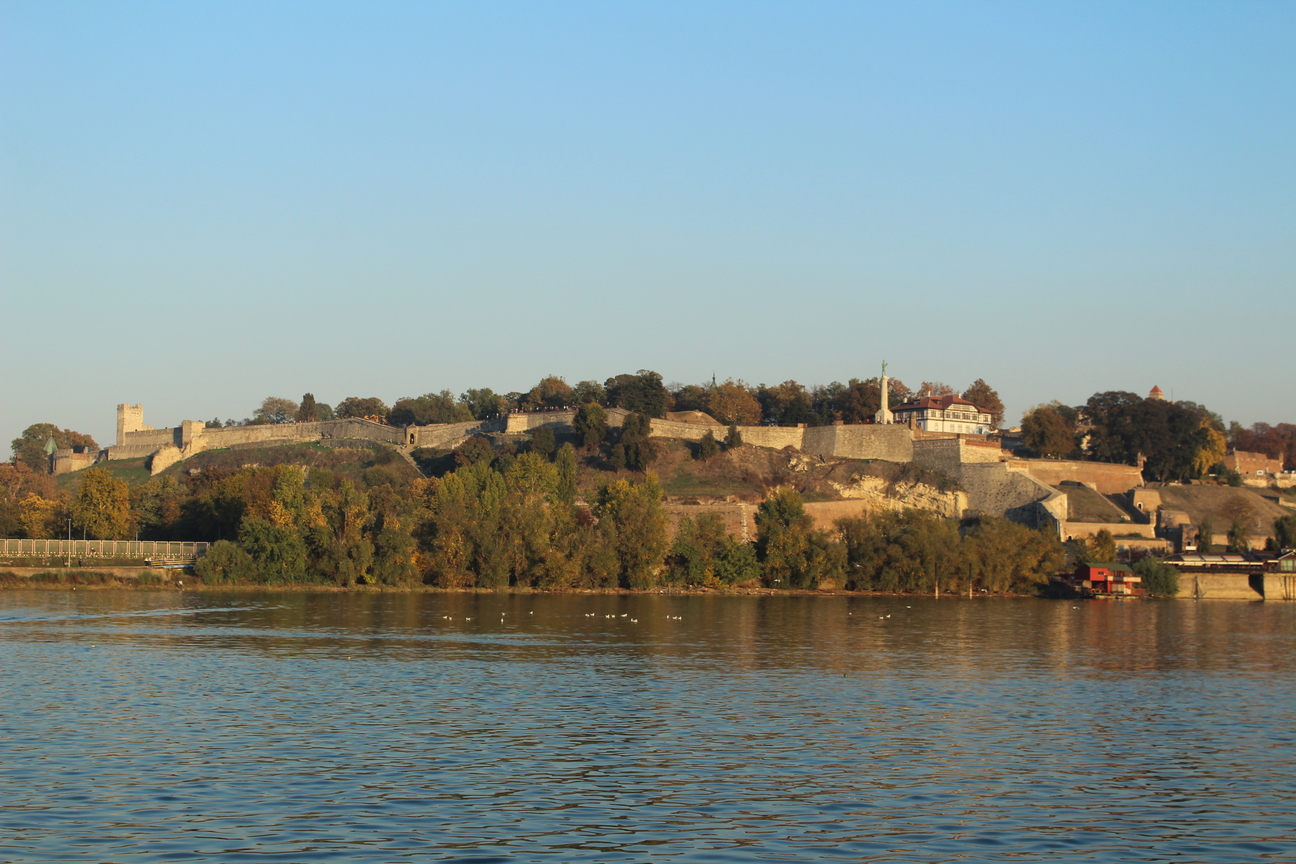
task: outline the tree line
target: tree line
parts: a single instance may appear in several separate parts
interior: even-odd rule
[[[616,429],[598,441],[582,438],[553,447],[538,433],[523,448],[493,447],[484,439],[471,439],[455,451],[441,476],[411,478],[383,469],[396,454],[379,449],[357,478],[328,469],[287,465],[204,470],[193,475],[161,476],[132,488],[102,467],[82,471],[77,494],[61,499],[52,493],[49,478],[16,465],[0,466],[0,489],[19,479],[27,483],[16,510],[0,510],[10,534],[61,537],[70,519],[78,535],[104,539],[128,538],[206,540],[214,544],[196,569],[206,583],[433,585],[448,588],[532,588],[541,590],[766,587],[776,589],[812,589],[823,585],[873,591],[1033,591],[1064,562],[1064,552],[1056,537],[996,518],[959,522],[916,511],[843,519],[830,529],[815,528],[797,492],[778,488],[757,508],[755,542],[740,540],[715,513],[682,518],[673,533],[661,490],[652,472],[610,471],[579,488],[579,465],[606,463],[624,442]]]
[[[1024,413],[1021,430],[1023,443],[1041,457],[1080,459],[1136,465],[1142,461],[1146,478],[1161,481],[1180,481],[1212,475],[1228,475],[1224,462],[1228,448],[1259,452],[1284,461],[1287,470],[1296,469],[1296,425],[1257,423],[1248,430],[1233,422],[1226,428],[1221,416],[1194,402],[1146,398],[1124,391],[1109,391],[1093,394],[1084,405],[1072,407],[1057,402],[1036,406]]]

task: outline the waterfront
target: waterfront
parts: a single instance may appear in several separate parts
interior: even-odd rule
[[[40,592],[0,592],[0,861],[385,861],[413,858],[471,861],[1117,861],[1289,859],[1296,851],[1296,605],[1223,602],[1074,603],[1028,599],[967,600],[890,597],[573,595]]]

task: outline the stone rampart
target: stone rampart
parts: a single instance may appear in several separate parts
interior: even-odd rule
[[[417,427],[409,427],[405,429],[406,443],[414,447],[429,447],[450,449],[459,445],[469,438],[477,435],[503,431],[506,423],[496,420],[472,421],[450,424],[439,424]]]
[[[1011,470],[1024,472],[1043,483],[1054,487],[1068,481],[1087,485],[1104,495],[1128,493],[1132,489],[1144,486],[1141,470],[1138,466],[1109,463],[1063,460],[1029,459],[1012,459],[1007,462]]]
[[[576,409],[563,409],[565,410],[516,412],[505,415],[505,423],[503,431],[507,433],[523,433],[541,427],[569,428],[573,422],[576,414]]]
[[[949,475],[959,482],[969,496],[969,508],[983,514],[1002,516],[1027,525],[1040,525],[1048,515],[1041,505],[1060,493],[1022,473],[1009,471],[1005,463],[963,465]]]
[[[1154,525],[1128,522],[1124,523],[1093,523],[1073,521],[1063,521],[1059,527],[1062,540],[1080,539],[1093,536],[1103,530],[1122,537],[1138,537],[1152,539],[1156,537]]]
[[[895,424],[860,424],[851,425],[810,427],[799,431],[804,432],[802,448],[804,452],[814,455],[832,456],[857,459],[873,459],[895,462],[913,462],[915,451],[912,433],[906,426]],[[748,434],[742,430],[745,442]]]
[[[99,456],[99,450],[88,450],[79,452],[70,448],[57,449],[53,455],[52,474],[57,475],[83,470],[95,464]]]

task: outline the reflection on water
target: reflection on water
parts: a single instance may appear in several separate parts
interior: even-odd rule
[[[410,857],[470,861],[1165,861],[1290,861],[1296,851],[1296,604],[1203,602],[1117,603],[905,598],[460,595],[200,594],[4,592],[0,608],[0,861],[391,861]]]

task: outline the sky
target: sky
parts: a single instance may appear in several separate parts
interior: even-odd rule
[[[113,441],[117,403],[144,403],[147,423],[249,416],[264,397],[412,396],[445,389],[525,390],[550,373],[574,382],[652,368],[668,382],[826,383],[877,375],[883,359],[904,383],[988,381],[1004,398],[1009,424],[1038,402],[1082,403],[1095,391],[1163,389],[1242,423],[1296,421],[1296,3],[829,3],[85,2],[0,2],[0,441],[44,421]]]

